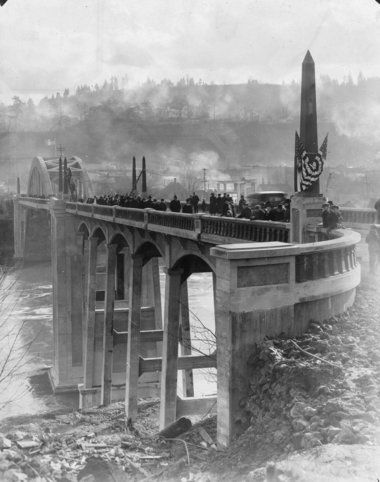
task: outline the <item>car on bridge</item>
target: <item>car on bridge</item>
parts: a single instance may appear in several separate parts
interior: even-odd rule
[[[286,199],[286,193],[282,191],[261,191],[250,194],[246,196],[248,204],[251,208],[263,202],[265,203],[270,202],[272,206],[275,206]]]

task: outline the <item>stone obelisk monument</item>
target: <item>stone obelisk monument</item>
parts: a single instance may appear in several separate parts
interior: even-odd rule
[[[296,134],[295,159],[294,171],[295,193],[291,200],[291,241],[299,243],[314,241],[313,231],[321,221],[321,210],[324,199],[319,190],[319,176],[323,167],[323,160],[326,156],[327,138],[322,147],[318,152],[317,112],[316,105],[315,62],[308,50],[302,64],[302,65],[301,100],[300,127],[300,135]]]

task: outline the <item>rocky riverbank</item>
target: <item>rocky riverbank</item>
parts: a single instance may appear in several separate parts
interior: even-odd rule
[[[13,481],[32,480],[92,481],[123,480],[240,481],[248,480],[297,481],[331,481],[376,480],[380,475],[380,354],[379,350],[380,290],[376,278],[367,278],[358,290],[356,303],[348,312],[320,323],[311,323],[309,331],[303,336],[292,340],[282,339],[267,340],[250,358],[250,393],[245,402],[245,415],[251,426],[227,451],[215,451],[215,418],[208,418],[193,427],[181,440],[165,441],[157,437],[158,401],[141,401],[139,408],[139,419],[134,427],[125,427],[123,403],[84,413],[77,412],[48,414],[40,417],[6,420],[0,426],[0,479]]]

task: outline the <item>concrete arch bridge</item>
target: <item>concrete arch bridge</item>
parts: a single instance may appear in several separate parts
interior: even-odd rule
[[[248,425],[240,402],[247,396],[248,358],[266,336],[302,334],[311,319],[320,320],[343,311],[353,303],[360,273],[355,247],[361,237],[352,230],[336,230],[328,240],[322,228],[310,231],[310,243],[290,243],[292,228],[291,224],[173,213],[76,203],[54,197],[47,199],[19,195],[15,201],[15,256],[27,260],[44,259],[49,248],[52,267],[54,356],[51,379],[56,390],[79,389],[82,406],[95,405],[125,398],[126,415],[133,421],[137,417],[137,394],[160,393],[160,426],[164,427],[181,415],[214,404],[215,398],[198,399],[193,396],[192,369],[217,367],[217,408],[218,444],[225,446]],[[188,278],[198,272],[212,272],[215,319],[216,353],[201,355],[192,351],[188,309]],[[46,215],[48,222],[37,230],[22,226],[24,211]],[[178,372],[182,374],[185,397],[177,397]],[[164,297],[160,294],[159,265],[163,268],[165,279]],[[164,302],[162,317],[161,298]]]

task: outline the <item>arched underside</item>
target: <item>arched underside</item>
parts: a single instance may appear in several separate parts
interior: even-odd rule
[[[213,267],[206,261],[200,257],[192,254],[189,254],[184,256],[177,260],[177,261],[173,267],[173,269],[182,269],[182,279],[184,280],[188,278],[191,274],[196,273],[202,273],[213,272]]]
[[[27,194],[30,196],[47,196],[59,194],[59,158],[45,158],[38,156],[33,159],[30,170],[27,187]],[[72,185],[77,198],[86,198],[92,196],[93,192],[91,182],[86,170],[84,169],[83,162],[80,158],[75,156],[67,160],[67,167],[70,168]]]

